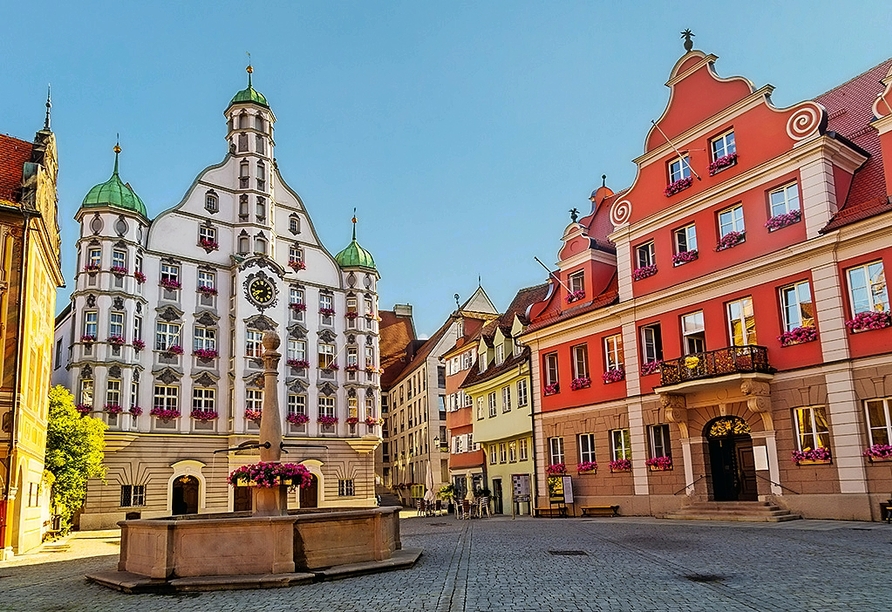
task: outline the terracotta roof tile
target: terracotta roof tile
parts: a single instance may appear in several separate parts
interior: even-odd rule
[[[524,362],[529,356],[531,351],[529,347],[525,347],[523,351],[518,355],[514,355],[514,353],[499,366],[490,366],[484,372],[480,372],[476,362],[470,370],[464,381],[459,388],[465,389],[475,384],[489,380],[511,369]]]
[[[618,288],[616,275],[614,275],[609,285],[604,291],[591,301],[581,303],[575,302],[574,305],[566,310],[559,310],[549,313],[546,311],[545,316],[537,320],[528,327],[524,332],[525,333],[538,330],[553,324],[600,309],[618,302],[619,298]]]
[[[514,322],[515,315],[518,316],[523,324],[528,324],[526,317],[526,313],[530,305],[544,299],[547,294],[549,283],[542,283],[542,284],[530,287],[520,289],[517,293],[509,306],[499,320],[499,325],[502,329],[504,333],[508,334]]]
[[[414,355],[409,354],[407,363],[400,363],[401,367],[398,372],[392,379],[388,379],[388,388],[392,388],[397,383],[409,375],[409,374],[419,363],[423,363],[448,330],[453,323],[453,318],[451,315],[436,332],[418,348]],[[382,388],[384,388],[383,379],[382,381]]]
[[[381,375],[381,385],[385,390],[399,374],[410,360],[411,345],[415,337],[414,328],[411,317],[397,315],[392,311],[378,310],[381,318],[379,329],[380,366],[384,369]]]
[[[20,199],[20,190],[23,178],[23,165],[31,159],[33,144],[7,135],[0,135],[0,201],[18,203]]]
[[[885,198],[888,192],[884,177],[882,152],[878,132],[869,126],[873,120],[872,107],[874,101],[884,88],[880,82],[888,73],[892,60],[889,59],[814,99],[827,109],[828,117],[827,131],[836,132],[870,154],[870,158],[855,174],[847,197],[837,214],[821,231],[826,232],[883,212],[889,208],[878,204],[879,198]]]

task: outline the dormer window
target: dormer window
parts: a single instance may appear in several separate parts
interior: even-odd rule
[[[207,211],[211,213],[215,213],[219,211],[219,202],[217,194],[212,189],[206,193],[205,207]]]
[[[584,276],[584,271],[579,271],[573,273],[569,275],[568,279],[568,283],[571,293],[581,292],[584,293],[585,291]]]
[[[504,345],[500,344],[496,347],[495,357],[496,365],[501,365],[504,360]]]

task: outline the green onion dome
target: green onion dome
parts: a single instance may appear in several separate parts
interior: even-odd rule
[[[81,205],[84,208],[109,207],[123,209],[138,214],[147,219],[147,211],[144,203],[129,185],[121,181],[118,170],[118,156],[121,150],[117,144],[114,149],[115,157],[113,174],[106,182],[96,185],[88,192]]]
[[[371,253],[359,245],[356,239],[356,219],[354,216],[353,221],[353,235],[352,240],[349,245],[335,256],[336,263],[342,268],[363,268],[376,270],[374,259]]]
[[[246,69],[248,73],[248,87],[236,93],[230,102],[230,106],[239,103],[254,103],[269,108],[269,105],[264,95],[253,88],[251,80],[251,75],[253,71],[253,67],[249,65]]]

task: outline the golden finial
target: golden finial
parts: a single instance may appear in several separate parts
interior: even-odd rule
[[[246,70],[248,74],[252,74],[253,72],[253,68],[251,64],[251,56],[250,52],[246,52],[246,54],[248,58],[248,65],[246,68]]]
[[[113,150],[116,154],[120,153],[122,149],[121,148],[117,143],[113,149]]]

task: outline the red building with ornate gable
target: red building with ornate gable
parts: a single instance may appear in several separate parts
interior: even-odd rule
[[[677,61],[666,84],[672,92],[666,110],[648,131],[633,185],[616,193],[604,186],[591,193],[592,212],[566,227],[549,295],[530,310],[531,324],[521,339],[533,350],[533,382],[539,396],[535,416],[538,491],[544,491],[547,466],[564,463],[573,479],[577,506],[619,504],[621,513],[662,516],[721,515],[732,510],[768,520],[789,513],[815,518],[878,519],[892,486],[892,325],[884,268],[892,265],[892,161],[892,94],[892,59],[817,98],[779,109],[770,102],[771,86],[757,87],[743,77],[722,78],[714,70],[715,57],[693,49]],[[595,461],[599,468],[577,474],[576,464]]]

